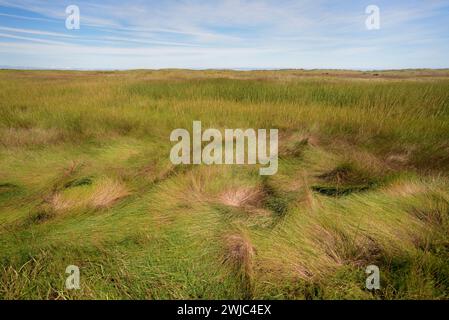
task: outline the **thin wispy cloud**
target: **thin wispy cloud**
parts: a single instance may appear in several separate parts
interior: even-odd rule
[[[11,34],[4,33],[0,33],[0,37],[4,37],[5,38],[22,40],[34,42],[51,44],[56,45],[65,45],[65,43],[56,41],[41,39],[32,37],[20,36],[15,35]],[[14,50],[14,48],[17,46],[13,43],[10,43],[11,48],[13,53],[15,53],[18,51]],[[0,44],[4,44],[3,42]]]
[[[0,30],[2,31],[6,31],[18,33],[23,33],[36,35],[40,35],[56,37],[75,38],[76,38],[76,36],[68,34],[55,32],[51,32],[39,30],[28,29],[14,28],[4,27],[0,26]]]
[[[198,0],[142,1],[76,1],[0,0],[0,64],[10,66],[72,68],[163,68],[170,67],[203,68],[386,68],[449,67],[449,27],[447,23],[449,16],[449,0],[374,1],[286,0],[232,0],[214,1]],[[81,30],[69,30],[65,29],[66,6],[76,4],[81,10]],[[381,29],[372,31],[367,30],[365,24],[367,17],[365,9],[370,4],[376,4],[381,10]]]

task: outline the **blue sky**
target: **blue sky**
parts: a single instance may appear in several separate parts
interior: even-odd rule
[[[106,0],[100,1],[50,0],[46,1],[30,0],[0,0],[0,66],[63,69],[208,68],[284,68],[387,69],[414,68],[449,68],[449,0],[333,0],[157,0]],[[79,30],[69,30],[65,28],[66,7],[70,5],[78,5],[81,15],[81,26]],[[368,16],[365,12],[367,5],[377,5],[380,10],[380,30],[366,30],[365,21]]]

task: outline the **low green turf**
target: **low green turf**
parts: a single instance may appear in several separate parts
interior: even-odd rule
[[[325,71],[301,71],[297,70],[254,72],[162,70],[156,71],[103,72],[0,71],[0,299],[445,299],[449,296],[449,72],[423,70],[379,72]],[[256,166],[174,166],[169,162],[170,132],[177,128],[191,129],[193,120],[201,120],[204,128],[278,128],[280,132],[280,161],[278,175],[261,177]],[[365,267],[373,264],[380,268],[381,289],[374,292],[365,289]],[[67,265],[78,265],[81,271],[81,290],[66,290]]]

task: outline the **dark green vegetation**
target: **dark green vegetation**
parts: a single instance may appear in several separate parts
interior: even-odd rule
[[[167,70],[163,71],[95,72],[0,71],[0,299],[162,299],[246,298],[263,299],[448,299],[449,292],[449,72],[424,70],[368,73],[343,71],[280,71],[252,72]],[[280,164],[277,176],[260,177],[256,166],[173,166],[169,160],[169,133],[176,128],[192,128],[192,120],[201,120],[204,128],[280,128]],[[374,293],[365,290],[365,267],[372,263],[380,267],[382,289]],[[65,290],[65,268],[75,264],[81,268],[81,291]]]

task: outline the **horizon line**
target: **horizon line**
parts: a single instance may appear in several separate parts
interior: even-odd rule
[[[33,67],[11,66],[0,66],[0,70],[35,71],[157,71],[174,70],[197,71],[287,71],[291,70],[304,71],[346,71],[369,72],[403,71],[421,71],[425,70],[434,71],[449,71],[449,67],[437,68],[428,68],[424,67],[410,68],[396,68],[388,69],[378,68],[380,69],[372,68],[319,68],[277,68],[273,67],[249,68],[242,67],[230,68],[180,68],[173,67],[159,68],[100,68],[96,69],[86,68],[43,68]]]

